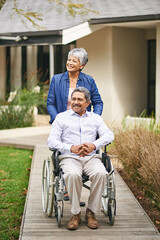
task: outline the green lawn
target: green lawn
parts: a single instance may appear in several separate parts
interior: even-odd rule
[[[0,147],[0,193],[1,191],[0,198],[0,239],[7,240],[14,239],[18,239],[22,216],[24,208],[25,201],[28,185],[29,176],[32,157],[32,150],[27,150],[17,149],[6,147]]]

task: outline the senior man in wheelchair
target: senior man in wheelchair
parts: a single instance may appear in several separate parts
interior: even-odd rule
[[[107,179],[107,172],[101,160],[101,156],[95,153],[97,150],[113,141],[114,140],[114,136],[111,130],[106,125],[103,120],[99,115],[92,112],[88,112],[86,109],[90,103],[90,93],[85,87],[78,87],[72,92],[71,99],[71,109],[58,114],[55,120],[52,124],[51,131],[48,140],[48,147],[52,149],[57,149],[61,152],[60,159],[60,167],[62,168],[64,175],[63,175],[71,203],[71,212],[73,215],[68,223],[67,228],[70,230],[75,230],[78,228],[81,221],[81,215],[80,200],[82,188],[82,174],[86,174],[89,178],[91,182],[90,189],[90,195],[88,199],[88,207],[86,210],[85,218],[87,222],[87,226],[92,229],[98,229],[98,222],[95,216],[95,214],[99,212],[101,208],[101,200],[103,191],[104,191]],[[97,139],[97,135],[101,136]]]

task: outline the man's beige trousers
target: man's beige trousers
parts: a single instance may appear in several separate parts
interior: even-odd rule
[[[107,177],[107,172],[102,162],[101,161],[100,155],[96,154],[95,154],[91,156],[80,157],[76,156],[60,156],[60,161],[61,159],[60,166],[64,173],[63,177],[65,182],[71,203],[72,204],[71,211],[73,214],[77,214],[81,211],[80,206],[80,200],[82,188],[82,174],[84,174],[88,175],[91,182],[90,189],[90,195],[88,199],[88,208],[95,213],[99,212],[101,208],[101,202],[102,194],[106,185]]]

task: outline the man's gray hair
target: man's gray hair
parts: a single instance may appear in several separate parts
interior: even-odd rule
[[[85,65],[88,61],[88,55],[85,49],[83,48],[76,48],[72,49],[68,54],[68,59],[69,57],[69,56],[73,56],[79,59],[81,65]]]
[[[89,90],[84,87],[78,87],[74,89],[71,95],[71,99],[72,97],[72,95],[76,92],[80,92],[84,93],[86,101],[86,102],[90,101],[90,94]]]

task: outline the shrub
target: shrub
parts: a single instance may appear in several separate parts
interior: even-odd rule
[[[31,110],[29,114],[29,108],[25,106],[17,107],[11,104],[10,104],[6,107],[4,107],[0,109],[0,129],[7,129],[16,128],[32,126],[33,122],[34,122],[33,113]]]
[[[19,90],[12,101],[6,104],[5,102],[5,104],[1,102],[0,113],[0,129],[6,129],[24,127],[32,126],[34,122],[34,117],[33,113],[34,109],[34,106],[39,107],[37,106],[42,106],[42,108],[45,104],[45,100],[43,98],[43,92],[40,92],[30,91],[24,88],[24,89]]]
[[[133,129],[118,133],[115,138],[115,145],[118,157],[122,164],[129,177],[130,177],[144,190],[145,194],[151,198],[152,202],[154,202],[159,210],[160,208],[160,151],[160,135],[156,134],[155,132],[146,130],[146,129],[136,127]]]

